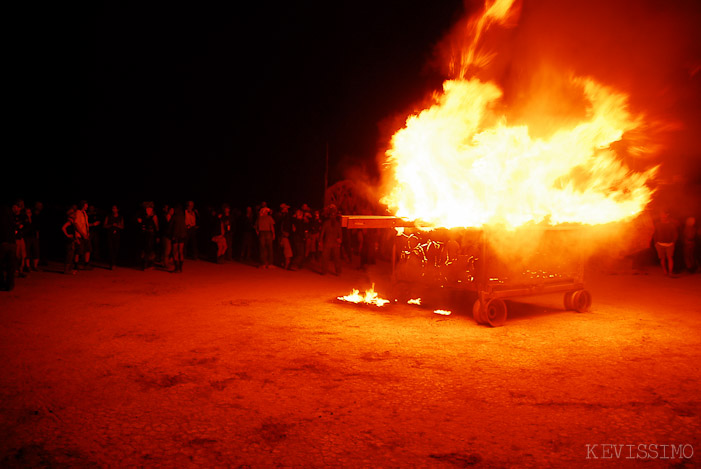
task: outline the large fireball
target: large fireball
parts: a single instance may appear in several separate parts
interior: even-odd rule
[[[468,76],[469,71],[488,67],[492,56],[478,48],[480,38],[488,28],[513,17],[514,11],[511,0],[487,3],[484,13],[469,22],[471,40],[459,56],[455,78],[445,81],[442,91],[434,95],[433,104],[422,111],[408,117],[403,128],[396,132],[386,153],[390,184],[383,200],[397,216],[445,227],[480,227],[494,225],[513,228],[528,224],[556,225],[566,223],[601,224],[632,218],[644,210],[653,194],[647,183],[656,171],[635,172],[626,167],[615,147],[625,134],[640,127],[644,117],[630,115],[626,94],[599,83],[594,78],[568,76],[567,69],[561,72],[583,106],[577,117],[563,120],[561,125],[544,136],[536,136],[528,124],[511,125],[503,111],[503,92],[496,83]],[[544,116],[533,116],[534,120],[542,121]]]

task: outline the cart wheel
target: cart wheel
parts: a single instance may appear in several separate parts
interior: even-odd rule
[[[565,310],[574,310],[573,301],[573,297],[576,292],[577,291],[569,291],[564,294],[564,304]]]
[[[506,305],[504,301],[500,299],[493,299],[486,304],[484,310],[483,316],[488,324],[493,327],[498,327],[503,325],[506,321],[507,314],[507,310]]]
[[[591,294],[586,290],[577,290],[572,296],[572,309],[580,313],[588,312],[590,310],[591,302]]]
[[[484,324],[485,322],[484,318],[483,317],[483,309],[482,304],[479,299],[474,302],[473,307],[473,317],[475,321],[479,324]]]

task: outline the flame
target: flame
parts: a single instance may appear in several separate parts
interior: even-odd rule
[[[350,302],[359,304],[360,303],[364,303],[374,305],[380,307],[384,306],[385,304],[389,303],[389,300],[380,298],[378,293],[374,291],[374,283],[369,290],[366,290],[364,295],[361,295],[358,289],[353,289],[349,295],[336,297],[338,300]]]
[[[436,310],[433,311],[433,312],[440,315],[451,315],[452,313],[451,311],[438,309]]]
[[[497,0],[486,4],[484,13],[468,26],[473,40],[460,55],[459,65],[451,64],[458,78],[444,81],[442,92],[435,94],[431,107],[408,117],[404,127],[394,134],[386,154],[390,175],[390,186],[382,200],[397,216],[444,227],[482,227],[486,225],[504,226],[510,229],[527,224],[555,225],[564,223],[601,224],[632,218],[642,212],[650,200],[653,191],[646,185],[658,168],[636,173],[628,169],[614,149],[625,134],[641,127],[643,120],[628,111],[628,96],[587,77],[571,77],[567,81],[585,107],[577,118],[564,121],[546,136],[539,136],[527,125],[509,125],[505,111],[501,111],[503,92],[496,83],[467,77],[468,70],[485,68],[491,60],[490,54],[479,50],[479,39],[491,25],[502,23],[513,17],[513,0]],[[534,123],[543,116],[531,116]]]
[[[407,304],[416,305],[421,305],[421,298],[416,298],[418,299],[409,299],[407,302]]]

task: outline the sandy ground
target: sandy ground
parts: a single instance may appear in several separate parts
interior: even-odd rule
[[[184,275],[126,269],[84,271],[73,277],[45,271],[20,280],[13,292],[0,294],[0,466],[313,467],[697,467],[701,466],[699,387],[701,376],[701,275],[665,278],[653,268],[641,275],[588,272],[587,283],[595,301],[591,313],[579,314],[562,310],[560,294],[509,302],[509,320],[504,328],[481,327],[472,320],[467,299],[453,298],[455,313],[445,318],[423,308],[401,305],[381,309],[340,304],[333,299],[371,281],[366,274],[349,268],[340,277],[255,268],[240,264],[217,265],[200,261],[186,263]],[[652,445],[690,445],[693,457],[662,459],[663,446],[653,459]],[[602,444],[630,445],[618,456],[603,449]],[[645,460],[637,445],[647,445]]]

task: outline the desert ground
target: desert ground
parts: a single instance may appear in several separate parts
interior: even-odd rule
[[[392,304],[382,308],[344,304],[335,298],[376,281],[380,295],[387,286],[386,265],[366,273],[348,266],[340,276],[322,276],[310,271],[265,270],[238,263],[219,264],[186,261],[183,275],[157,270],[99,269],[66,276],[50,269],[19,280],[14,291],[0,293],[0,466],[7,467],[697,467],[701,466],[701,305],[701,274],[667,278],[654,266],[643,270],[601,271],[588,266],[585,280],[594,300],[591,313],[563,311],[561,294],[508,301],[509,319],[504,327],[490,328],[473,322],[469,294],[436,299],[431,307]],[[667,445],[683,446],[685,454],[672,457]],[[454,311],[449,317],[432,313],[434,306]]]

